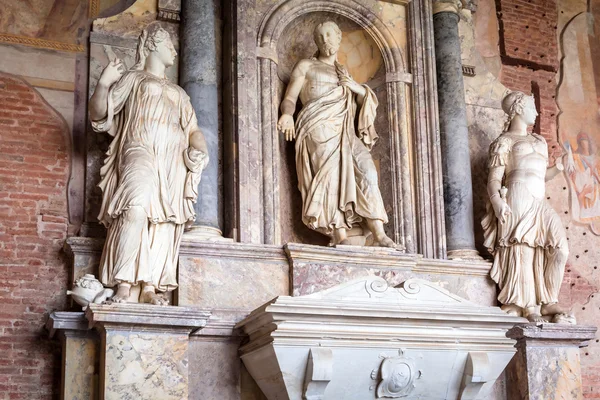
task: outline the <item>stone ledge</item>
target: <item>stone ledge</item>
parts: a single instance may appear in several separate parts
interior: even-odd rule
[[[193,330],[204,327],[211,315],[210,311],[190,307],[168,306],[159,306],[146,304],[124,303],[114,303],[110,304],[90,304],[86,310],[85,315],[89,322],[90,328],[98,324],[104,326],[109,326],[113,327],[117,326],[141,328],[141,327],[161,329],[186,329]]]
[[[286,255],[282,246],[233,242],[203,241],[198,241],[192,240],[183,236],[180,251],[180,255],[185,256],[205,256],[214,257],[227,256],[227,258],[237,258],[253,260],[268,261],[287,261]]]
[[[595,326],[583,325],[571,325],[565,324],[543,323],[539,324],[533,323],[528,324],[521,324],[514,327],[507,332],[507,337],[522,341],[529,343],[543,342],[545,341],[554,343],[553,346],[560,345],[556,342],[561,342],[566,345],[570,344],[582,347],[587,346],[587,341],[594,339],[597,329]]]
[[[67,312],[56,311],[51,313],[45,327],[49,332],[49,336],[53,337],[57,331],[62,330],[89,331],[89,325],[84,312]]]
[[[403,269],[416,273],[452,274],[476,276],[487,276],[492,266],[492,262],[481,260],[451,260],[429,259],[417,254],[407,254],[393,249],[378,247],[346,246],[329,247],[292,243],[288,243],[283,247],[291,263],[299,263],[314,264],[323,263],[345,265],[377,267],[383,269]]]

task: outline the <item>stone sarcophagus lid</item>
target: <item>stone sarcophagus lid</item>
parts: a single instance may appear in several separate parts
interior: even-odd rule
[[[412,278],[395,287],[390,287],[383,278],[369,277],[352,281],[321,292],[299,297],[280,296],[259,308],[238,324],[250,339],[240,350],[243,362],[268,399],[331,399],[360,400],[384,398],[409,398],[425,400],[482,398],[492,387],[515,353],[515,341],[506,337],[506,332],[516,324],[526,322],[523,318],[508,315],[496,307],[483,306],[467,301],[428,281]]]

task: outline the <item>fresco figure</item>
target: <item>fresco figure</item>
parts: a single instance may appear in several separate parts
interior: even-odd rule
[[[589,222],[600,217],[600,159],[597,158],[595,146],[590,136],[584,132],[580,132],[577,136],[577,147],[574,151],[568,142],[565,144],[568,154],[566,168],[576,199],[572,204],[573,218],[582,222]]]

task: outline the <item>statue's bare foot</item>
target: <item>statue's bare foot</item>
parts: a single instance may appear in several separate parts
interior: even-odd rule
[[[561,307],[560,307],[558,303],[553,303],[551,304],[543,304],[541,307],[541,314],[545,316],[552,316],[558,314],[568,314],[568,310],[566,310]]]
[[[341,245],[351,245],[351,244],[350,240],[346,238],[346,239],[341,240],[338,244]]]
[[[523,313],[522,308],[513,304],[509,304],[505,305],[502,305],[501,308],[504,311],[509,315],[520,317],[521,317]]]
[[[119,284],[118,287],[117,292],[114,296],[110,298],[109,302],[118,303],[125,303],[129,299],[131,286],[126,284]]]
[[[147,303],[155,305],[168,305],[168,300],[166,299],[161,295],[153,291],[145,291],[143,294],[142,299],[144,303]]]
[[[396,243],[390,238],[386,235],[383,235],[383,236],[377,239],[378,245],[381,247],[397,248],[398,247]]]
[[[528,315],[527,318],[530,322],[539,323],[547,322],[540,314],[536,313],[532,313]]]

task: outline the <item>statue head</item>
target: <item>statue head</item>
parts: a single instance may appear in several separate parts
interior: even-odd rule
[[[521,118],[524,123],[529,126],[534,125],[538,114],[535,105],[535,101],[533,96],[529,96],[520,91],[514,91],[505,96],[502,102],[502,108],[509,117],[505,126],[505,132],[510,127],[510,123],[516,118]]]
[[[168,32],[162,28],[158,28],[150,32],[144,28],[139,38],[136,65],[132,68],[140,70],[144,68],[147,57],[154,57],[156,58],[167,67],[173,66],[177,53],[174,48],[172,41]]]
[[[313,34],[314,40],[319,50],[319,54],[326,56],[336,54],[339,49],[342,38],[342,33],[338,25],[332,21],[327,21],[320,24],[314,29]]]

